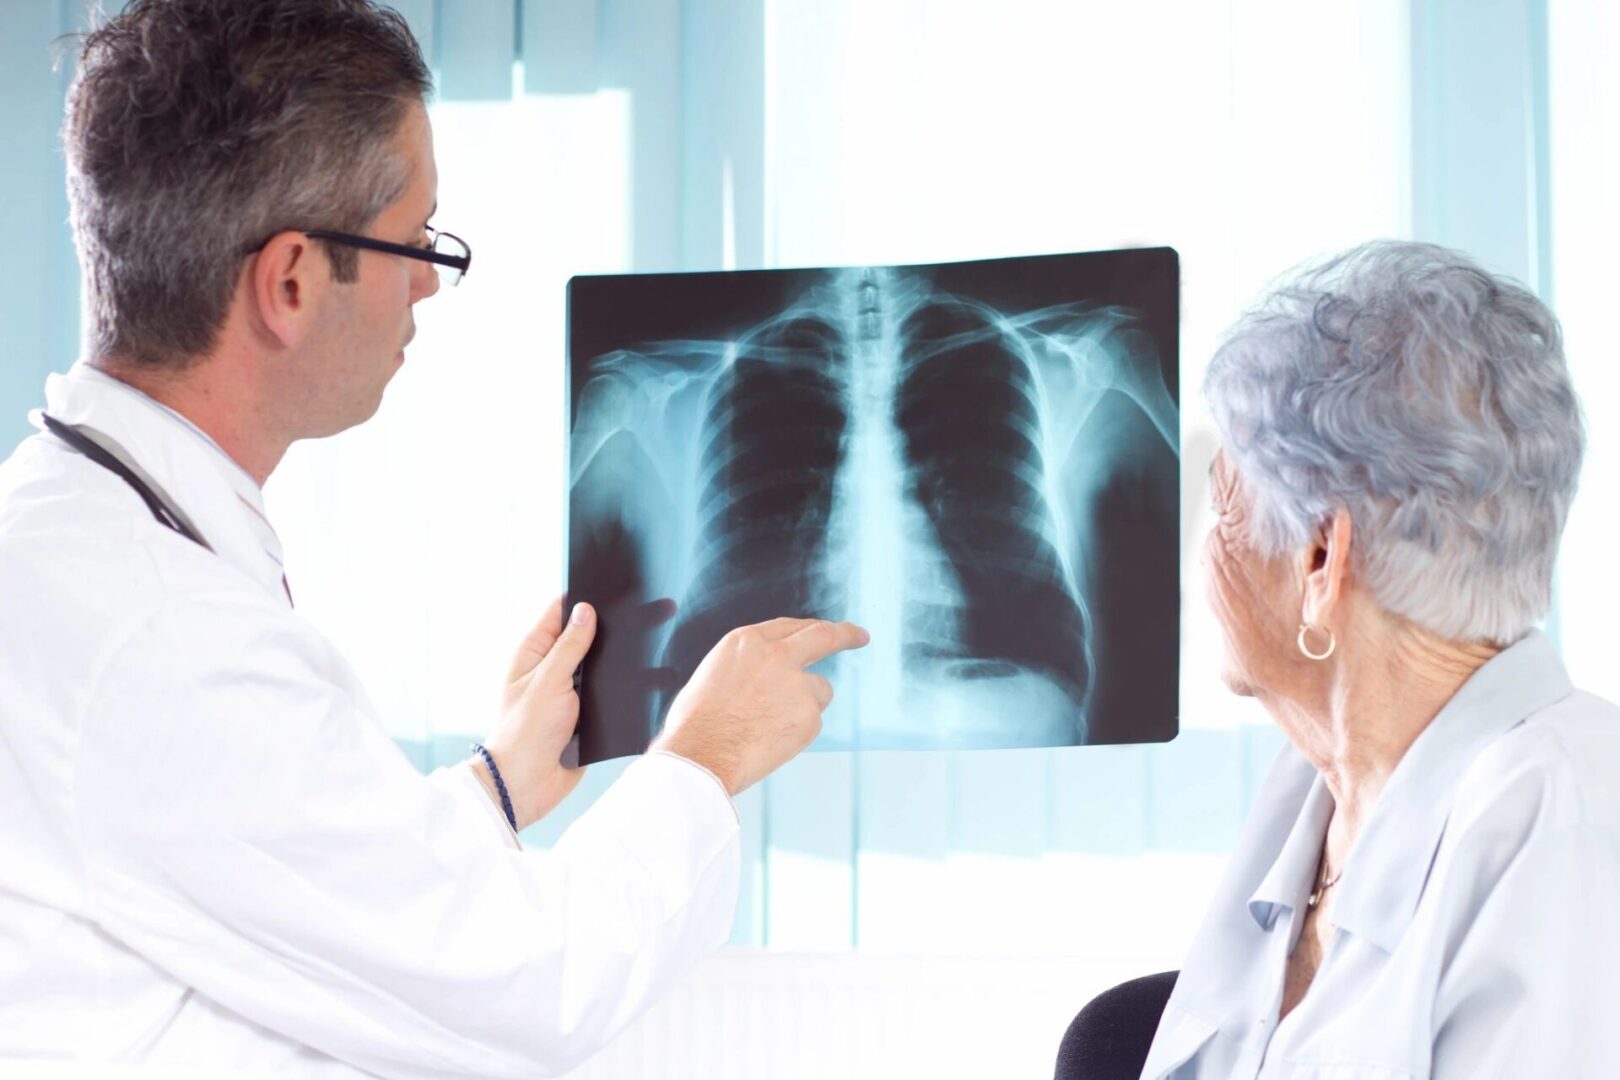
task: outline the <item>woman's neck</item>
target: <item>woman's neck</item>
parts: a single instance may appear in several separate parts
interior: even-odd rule
[[[1337,873],[1390,776],[1413,743],[1468,678],[1500,650],[1491,644],[1451,642],[1383,614],[1346,633],[1319,683],[1287,696],[1271,696],[1265,703],[1287,735],[1323,777],[1336,805],[1328,838],[1327,865]]]

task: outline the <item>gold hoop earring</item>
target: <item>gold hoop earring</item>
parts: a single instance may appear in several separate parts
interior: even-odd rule
[[[1321,628],[1328,638],[1327,648],[1319,654],[1311,652],[1306,641],[1306,635],[1309,629],[1308,625],[1301,623],[1296,644],[1303,655],[1314,661],[1323,661],[1332,655],[1336,647],[1336,640],[1332,630],[1325,627]]]

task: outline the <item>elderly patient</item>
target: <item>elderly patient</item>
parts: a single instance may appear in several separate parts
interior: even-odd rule
[[[1205,388],[1224,441],[1211,472],[1216,523],[1204,547],[1212,606],[1226,638],[1228,688],[1259,700],[1287,736],[1159,1024],[1144,1076],[1211,1077],[1567,1077],[1620,1076],[1620,711],[1571,685],[1552,643],[1533,626],[1547,611],[1558,539],[1577,483],[1582,430],[1554,316],[1532,295],[1448,250],[1409,243],[1373,243],[1306,272],[1240,320],[1212,362]],[[1614,582],[1567,582],[1566,587],[1614,590]]]

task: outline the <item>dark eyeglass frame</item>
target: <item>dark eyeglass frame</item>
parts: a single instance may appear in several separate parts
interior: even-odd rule
[[[430,237],[429,246],[404,245],[346,233],[321,230],[302,230],[304,235],[353,247],[420,260],[458,270],[458,275],[452,285],[458,284],[468,271],[471,263],[471,247],[459,236],[427,227]],[[431,247],[442,237],[455,241],[468,253],[464,256],[455,256],[436,251]]]

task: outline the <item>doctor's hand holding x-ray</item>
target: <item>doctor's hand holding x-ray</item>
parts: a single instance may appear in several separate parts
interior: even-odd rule
[[[866,644],[867,632],[852,624],[810,619],[783,618],[736,630],[717,643],[672,706],[663,729],[651,748],[683,757],[710,770],[731,795],[738,794],[798,754],[814,740],[834,691],[826,678],[804,668],[834,653]],[[576,604],[565,627],[562,598],[557,598],[521,643],[506,679],[501,726],[487,744],[506,781],[520,830],[541,819],[575,788],[586,769],[562,765],[561,757],[577,723],[580,706],[572,675],[595,640],[596,616],[590,604]],[[491,798],[500,798],[490,772],[480,763],[474,767]]]

